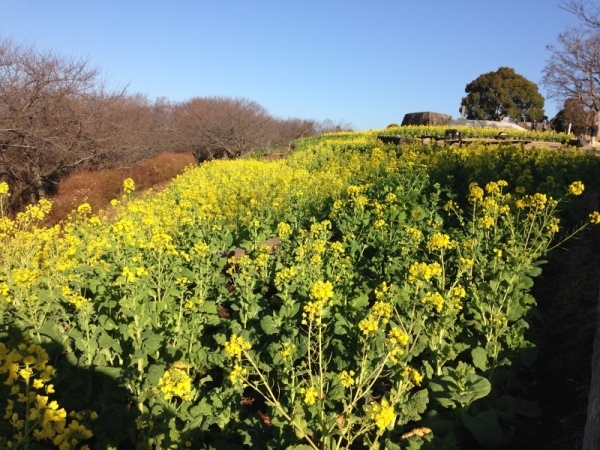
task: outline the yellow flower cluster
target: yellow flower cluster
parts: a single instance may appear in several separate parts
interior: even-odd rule
[[[379,324],[377,320],[373,316],[369,315],[364,319],[359,322],[359,328],[366,337],[377,332],[379,328]]]
[[[158,381],[158,389],[165,400],[171,400],[174,396],[186,401],[193,399],[192,386],[192,380],[185,370],[177,367],[172,367],[166,371]]]
[[[296,348],[296,345],[291,342],[284,342],[280,354],[283,359],[287,359],[291,357],[293,353]]]
[[[325,282],[321,280],[317,280],[310,288],[310,294],[313,299],[317,301],[322,301],[324,302],[332,298],[334,294],[333,289],[333,285],[328,281]]]
[[[383,295],[387,294],[392,286],[387,284],[388,283],[384,281],[381,285],[376,288],[375,289],[375,295],[376,299],[380,300],[385,296]]]
[[[383,301],[378,301],[372,306],[371,312],[376,318],[380,320],[382,324],[386,324],[391,316],[392,312],[392,306],[390,303]]]
[[[277,272],[275,276],[275,284],[279,290],[281,289],[283,284],[287,281],[295,278],[298,274],[297,270],[293,267],[285,267]]]
[[[410,227],[406,231],[409,238],[416,243],[419,243],[423,237],[422,232],[418,229]]]
[[[450,248],[453,246],[453,242],[451,240],[449,235],[442,233],[435,233],[429,240],[426,245],[427,249],[430,251],[442,250]]]
[[[237,334],[232,334],[231,338],[225,345],[225,349],[230,356],[237,359],[241,359],[243,352],[251,349],[251,344],[245,340],[242,336],[237,336]]]
[[[346,388],[348,388],[354,385],[355,383],[355,372],[351,370],[349,371],[343,370],[339,375],[340,381],[342,385]]]
[[[374,403],[369,407],[368,411],[370,419],[376,424],[380,431],[384,430],[393,424],[396,416],[394,411],[394,407],[385,398],[381,400],[381,403]]]
[[[428,281],[442,273],[442,268],[440,264],[436,262],[429,264],[422,262],[413,262],[409,268],[409,275],[408,280],[412,283],[418,280],[423,280]]]
[[[290,235],[292,231],[292,227],[288,224],[284,222],[281,222],[277,224],[278,235],[281,239],[285,239],[290,236]]]
[[[9,194],[9,185],[5,182],[0,182],[0,195],[3,195],[8,196]]]
[[[239,382],[243,382],[244,380],[248,375],[248,370],[240,365],[236,364],[230,373],[229,377],[232,384],[238,384]]]
[[[600,214],[598,211],[594,211],[589,215],[589,219],[592,224],[600,224]]]
[[[72,412],[68,415],[66,410],[60,407],[56,401],[50,400],[49,395],[54,393],[54,386],[50,383],[54,370],[48,363],[49,358],[47,353],[41,346],[32,343],[24,336],[25,341],[10,351],[4,343],[0,343],[0,376],[7,376],[3,384],[10,387],[10,395],[16,397],[16,401],[8,397],[3,418],[12,426],[13,432],[12,436],[4,436],[5,442],[0,436],[0,444],[4,443],[7,448],[27,448],[31,437],[38,441],[49,441],[61,450],[69,450],[77,448],[89,450],[87,445],[79,447],[80,442],[91,438],[94,434],[81,421],[88,419],[94,420],[99,416],[94,412]],[[68,416],[74,419],[68,423]]]
[[[303,317],[302,324],[314,323],[319,326],[322,325],[322,318],[325,308],[332,305],[332,299],[334,294],[332,282],[327,281],[318,280],[313,283],[310,289],[310,295],[313,300],[308,302],[303,309]]]
[[[484,190],[476,183],[471,183],[469,187],[469,201],[474,202],[482,200],[484,196]]]
[[[423,379],[423,376],[416,370],[409,366],[406,366],[403,370],[401,374],[404,377],[410,382],[419,387]]]
[[[488,183],[487,182],[485,189],[487,193],[493,195],[497,194],[501,194],[501,192],[502,188],[508,186],[508,183],[504,180],[500,180],[496,182],[493,181]]]
[[[126,194],[129,194],[135,191],[135,183],[133,179],[129,178],[128,178],[123,181],[123,189]]]
[[[404,354],[405,349],[406,345],[409,341],[409,336],[402,330],[394,326],[389,332],[387,338],[390,345],[389,356],[390,360],[393,364],[397,364],[399,361],[399,357]]]
[[[517,208],[522,209],[530,208],[535,209],[541,209],[545,208],[548,203],[550,206],[554,206],[558,203],[551,198],[548,198],[546,194],[537,193],[532,196],[527,195],[520,199],[516,201]]]
[[[399,328],[393,327],[388,334],[388,339],[392,344],[396,344],[401,346],[405,346],[409,341],[409,335],[405,332]]]
[[[92,210],[92,208],[90,204],[88,203],[82,203],[84,204],[80,204],[77,208],[77,213],[80,215],[86,215],[91,214]]]
[[[429,292],[421,299],[421,303],[426,304],[432,304],[437,312],[440,313],[442,310],[444,303],[444,299],[442,295],[438,292]]]
[[[318,397],[318,391],[312,386],[311,386],[307,388],[301,388],[301,394],[304,395],[304,403],[308,405],[313,405],[315,404]]]
[[[576,181],[569,185],[568,190],[571,195],[578,196],[582,194],[584,190],[585,186],[584,185],[581,181]]]

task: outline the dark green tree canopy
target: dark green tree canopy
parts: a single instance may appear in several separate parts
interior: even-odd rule
[[[466,86],[465,91],[468,95],[462,98],[460,105],[465,107],[468,119],[489,120],[501,120],[505,115],[517,121],[524,118],[528,121],[535,121],[544,119],[544,97],[539,93],[537,85],[515,72],[511,67],[501,67],[496,71],[483,74]]]

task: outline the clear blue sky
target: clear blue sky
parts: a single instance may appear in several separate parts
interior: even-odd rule
[[[341,121],[358,130],[382,128],[393,122],[399,123],[407,112],[433,111],[457,116],[466,85],[482,74],[507,66],[539,85],[542,95],[547,95],[540,82],[544,65],[550,54],[546,49],[568,25],[577,25],[577,19],[559,8],[559,0],[199,0],[0,0],[0,38],[11,38],[17,42],[71,57],[88,59],[91,65],[98,68],[113,87],[127,87],[127,93],[143,93],[153,100],[161,96],[177,102],[203,96],[244,97],[259,103],[275,117]],[[545,109],[548,116],[553,117],[561,106],[547,99]]]

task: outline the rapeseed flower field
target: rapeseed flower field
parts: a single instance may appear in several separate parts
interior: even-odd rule
[[[415,142],[401,147],[379,143],[375,132],[334,134],[300,141],[287,159],[267,162],[249,159],[209,162],[180,174],[163,192],[138,197],[134,179],[124,180],[122,197],[113,200],[110,212],[93,211],[87,203],[78,207],[66,222],[49,228],[39,225],[52,207],[46,200],[9,219],[1,208],[11,189],[0,182],[0,412],[0,448],[137,448],[141,449],[228,448],[419,448],[431,444],[459,448],[465,436],[484,446],[503,442],[515,416],[506,410],[506,390],[519,364],[527,364],[532,345],[525,334],[536,302],[529,292],[547,252],[568,237],[600,222],[600,213],[594,211],[573,226],[560,213],[590,189],[591,159],[583,153],[480,144],[435,149]]]

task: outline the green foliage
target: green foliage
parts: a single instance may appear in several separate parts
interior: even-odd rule
[[[468,95],[461,100],[461,106],[466,106],[468,119],[492,120],[499,120],[506,115],[517,121],[524,117],[528,121],[540,121],[544,116],[544,99],[539,92],[536,84],[515,73],[514,69],[507,67],[501,67],[496,71],[483,74],[473,81],[467,84],[465,91]]]
[[[530,364],[532,346],[527,334],[536,301],[529,293],[549,248],[559,242],[558,207],[571,195],[579,195],[585,187],[572,181],[591,177],[596,168],[578,152],[524,151],[521,147],[475,144],[467,147],[383,146],[374,133],[338,133],[316,140],[304,140],[287,160],[269,164],[251,159],[211,163],[185,173],[161,194],[132,201],[133,184],[129,180],[111,218],[94,216],[83,206],[60,228],[36,228],[48,208],[45,204],[34,206],[13,222],[0,216],[0,319],[4,356],[13,351],[12,330],[24,331],[37,346],[44,346],[55,366],[56,397],[62,408],[95,411],[99,417],[90,426],[96,448],[302,448],[460,448],[473,440],[485,446],[503,440],[517,411],[531,414],[536,408],[506,395],[519,366]],[[0,378],[26,382],[24,368],[5,357],[0,363]],[[0,389],[2,415],[18,393]],[[19,435],[21,423],[15,419],[10,432]],[[273,246],[259,244],[273,236],[279,237]],[[234,246],[245,250],[224,258]],[[0,201],[9,192],[0,183]]]

